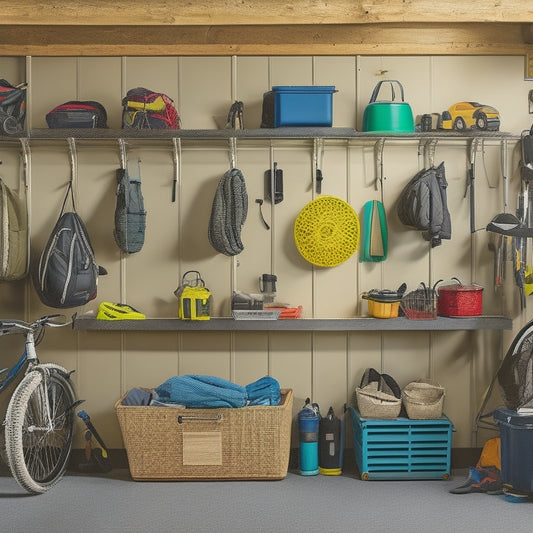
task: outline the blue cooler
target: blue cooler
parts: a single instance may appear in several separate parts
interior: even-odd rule
[[[501,475],[503,485],[516,490],[533,494],[533,414],[520,414],[514,411],[503,408],[497,408],[494,413],[494,418],[498,423],[500,428],[501,450]]]

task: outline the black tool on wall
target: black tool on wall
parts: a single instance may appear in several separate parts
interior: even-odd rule
[[[273,169],[270,169],[265,172],[265,197],[275,204],[280,203],[283,199],[283,170],[278,168],[276,162],[274,162]]]

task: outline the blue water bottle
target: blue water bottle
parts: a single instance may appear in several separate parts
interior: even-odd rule
[[[311,404],[310,399],[307,398],[304,406],[298,415],[299,427],[299,466],[301,475],[319,475],[319,455],[318,451],[319,429],[320,414],[318,403]]]

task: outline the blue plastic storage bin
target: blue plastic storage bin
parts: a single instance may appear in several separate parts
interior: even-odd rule
[[[355,458],[362,480],[448,479],[451,472],[451,445],[453,426],[450,420],[444,415],[438,419],[423,420],[403,418],[387,419],[377,419],[363,418],[355,408],[349,407],[353,428]]]
[[[493,415],[500,428],[501,450],[501,475],[503,484],[515,489],[533,494],[533,414],[519,414],[515,411],[502,408],[497,408]]]
[[[274,95],[274,127],[331,127],[332,123],[332,110],[333,106],[332,99],[333,93],[336,92],[334,86],[274,86],[272,88]]]

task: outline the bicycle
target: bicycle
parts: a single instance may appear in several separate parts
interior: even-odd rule
[[[70,323],[58,323],[53,320],[63,315],[50,315],[39,318],[31,324],[21,320],[0,320],[0,335],[19,333],[25,335],[25,348],[18,360],[11,368],[0,369],[0,376],[7,374],[0,382],[0,394],[6,391],[10,384],[16,385],[16,379],[21,377],[20,381],[15,387],[8,404],[4,422],[6,461],[13,476],[22,488],[33,494],[42,494],[56,484],[64,475],[71,452],[75,423],[74,408],[82,402],[77,401],[75,391],[70,379],[71,372],[54,363],[40,363],[37,356],[36,346],[42,341],[46,327],[61,327]]]

